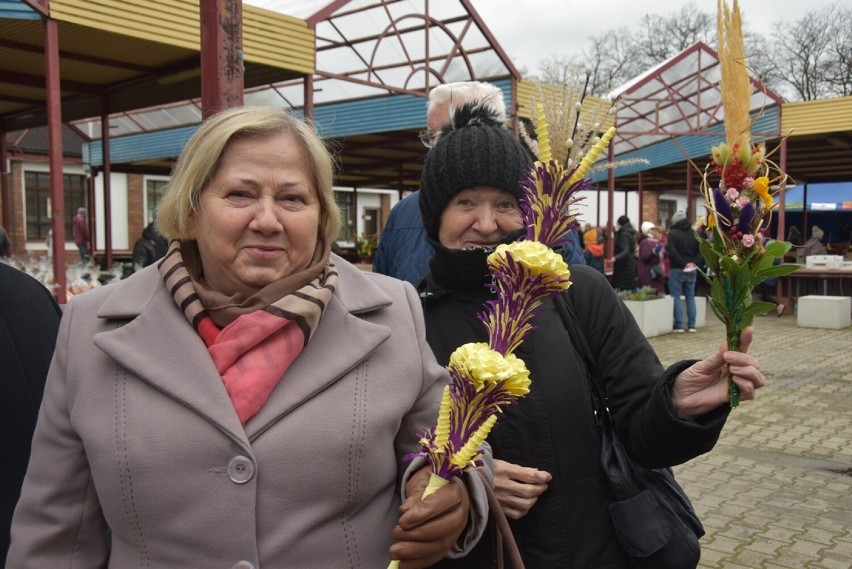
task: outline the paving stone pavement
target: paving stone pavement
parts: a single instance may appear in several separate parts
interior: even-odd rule
[[[688,493],[705,527],[700,567],[708,569],[801,569],[805,568],[852,569],[852,328],[833,330],[797,328],[794,316],[774,316],[755,318],[755,341],[750,351],[759,357],[769,384],[757,392],[757,398],[734,408],[715,449],[675,469],[676,476]],[[724,326],[708,311],[707,325],[694,334],[671,334],[649,339],[664,365],[686,358],[702,358],[711,354],[724,340]]]

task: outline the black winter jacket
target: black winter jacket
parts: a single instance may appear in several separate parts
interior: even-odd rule
[[[637,276],[636,239],[636,230],[629,222],[619,228],[616,233],[615,240],[614,254],[615,258],[612,286],[617,290],[631,290],[637,287],[636,276]]]
[[[526,516],[510,523],[528,569],[564,568],[629,568],[629,563],[616,540],[607,509],[612,498],[599,464],[600,438],[594,419],[586,370],[550,298],[546,298],[533,319],[536,328],[515,353],[525,361],[532,375],[530,393],[505,411],[488,438],[495,458],[551,472],[553,478],[549,487]],[[669,389],[675,375],[693,362],[680,362],[665,371],[628,310],[620,302],[602,274],[586,266],[571,267],[573,286],[567,291],[608,389],[610,405],[618,432],[634,459],[650,467],[674,466],[712,449],[729,412],[724,405],[697,422],[676,419]],[[449,251],[438,245],[429,276],[419,285],[426,319],[427,339],[439,362],[446,365],[452,352],[463,343],[487,340],[486,328],[476,317],[492,294],[486,286],[485,252]],[[484,539],[469,556],[461,560],[441,562],[440,567],[493,568],[494,540]]]
[[[688,218],[684,218],[675,223],[669,230],[668,241],[666,245],[666,249],[670,257],[671,268],[683,269],[690,261],[700,267],[704,265],[703,258],[700,253],[699,244]]]
[[[143,229],[142,237],[134,245],[132,256],[133,271],[137,271],[152,264],[161,258],[166,254],[168,247],[168,240],[159,234],[152,223]]]

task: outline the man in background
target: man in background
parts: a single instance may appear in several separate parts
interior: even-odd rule
[[[417,284],[429,269],[429,262],[435,252],[427,239],[420,212],[418,190],[398,202],[391,211],[386,225],[381,235],[373,260],[373,271]],[[483,102],[506,121],[506,109],[502,91],[492,84],[481,82],[457,82],[438,85],[430,91],[427,112],[427,130],[420,132],[420,141],[430,150],[437,142],[441,134],[441,128],[448,123],[452,111],[466,103]],[[569,232],[563,255],[570,264],[585,264],[574,232]]]
[[[50,361],[54,350],[61,312],[51,293],[40,283],[30,276],[4,263],[0,263],[0,363],[0,454],[3,466],[0,470],[0,561],[5,560],[10,541],[10,525],[29,460],[31,443],[41,402]]]
[[[668,283],[670,295],[674,297],[674,316],[673,331],[682,334],[684,325],[680,297],[684,296],[687,315],[686,324],[688,333],[696,333],[696,311],[695,292],[697,276],[697,271],[703,260],[700,253],[698,241],[695,237],[691,222],[682,210],[678,210],[673,216],[666,249],[669,254],[671,264]]]
[[[88,262],[89,258],[88,251],[89,237],[88,226],[86,218],[87,210],[81,206],[77,211],[77,215],[73,219],[73,234],[75,243],[78,248],[80,256],[80,265],[85,266]]]

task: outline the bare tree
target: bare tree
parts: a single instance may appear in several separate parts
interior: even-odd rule
[[[799,20],[793,22],[777,21],[769,38],[746,30],[745,41],[749,68],[764,85],[788,99],[805,100],[834,96],[852,95],[852,7],[844,6],[839,0],[834,5],[809,12]],[[700,41],[715,49],[717,44],[715,15],[700,11],[692,2],[666,15],[645,14],[634,29],[611,29],[590,37],[587,49],[576,55],[552,55],[540,64],[539,80],[562,85],[566,74],[579,67],[592,69],[591,94],[603,95],[656,65]]]
[[[700,41],[709,44],[715,37],[715,18],[709,13],[700,11],[691,1],[677,11],[664,16],[647,14],[641,18],[638,32],[634,34],[633,51],[645,70],[673,56]]]
[[[779,69],[783,76],[783,81],[793,89],[797,99],[814,100],[829,94],[829,86],[825,80],[825,75],[829,65],[831,39],[829,35],[833,25],[833,16],[837,6],[831,6],[826,9],[810,11],[801,19],[795,22],[781,25],[782,35],[778,38],[779,54]]]
[[[829,55],[829,65],[826,71],[826,80],[829,84],[833,95],[840,96],[852,95],[852,9],[848,6],[842,9],[839,5],[835,5],[837,10],[833,19],[834,27],[830,34]]]
[[[535,78],[541,81],[557,85],[564,85],[571,82],[579,74],[577,70],[589,69],[591,73],[591,82],[589,86],[589,93],[596,96],[603,96],[614,88],[622,84],[643,70],[637,58],[631,56],[632,38],[628,31],[624,28],[617,30],[609,30],[590,38],[591,46],[589,50],[583,50],[581,54],[572,56],[550,55],[539,63],[539,72]]]
[[[600,96],[623,84],[643,71],[640,61],[632,51],[633,39],[631,35],[625,28],[611,30],[592,37],[590,50],[581,52],[583,60],[591,70],[592,81],[590,87],[590,92],[595,95]]]

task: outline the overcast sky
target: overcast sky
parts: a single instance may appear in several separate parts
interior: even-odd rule
[[[690,2],[682,0],[471,0],[474,7],[517,67],[526,67],[530,73],[536,73],[540,61],[553,54],[568,56],[578,54],[587,47],[589,38],[607,30],[623,28],[635,30],[638,22],[645,14],[669,15]],[[746,29],[766,35],[772,34],[773,24],[781,20],[789,22],[798,20],[809,11],[850,0],[741,0],[740,5]],[[245,0],[246,3],[282,11],[298,17],[305,17],[330,0]],[[716,15],[716,0],[694,0],[693,4],[699,9]],[[730,6],[734,0],[728,0]]]
[[[633,29],[644,14],[667,15],[677,11],[688,2],[674,0],[471,0],[474,7],[517,67],[526,66],[531,73],[538,72],[538,63],[551,54],[567,55],[578,54],[588,45],[588,38],[606,30],[624,27]],[[740,0],[740,8],[746,28],[765,35],[772,33],[774,23],[780,20],[789,22],[798,20],[810,10],[831,5],[838,0]],[[701,10],[716,15],[716,0],[695,0],[693,4]]]

